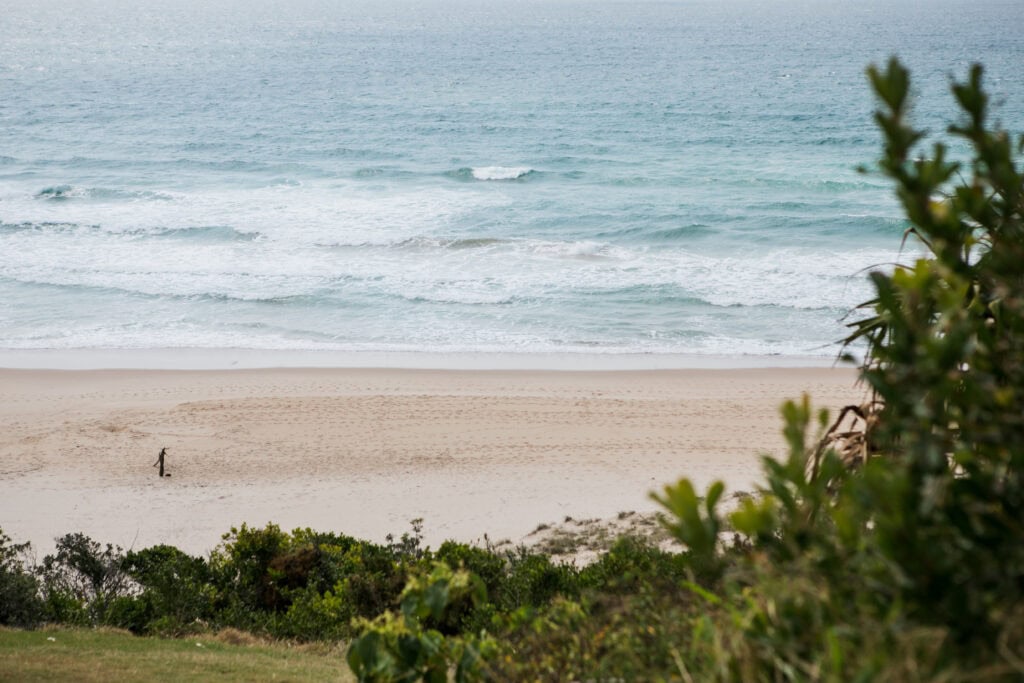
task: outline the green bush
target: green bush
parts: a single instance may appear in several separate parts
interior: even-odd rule
[[[345,599],[350,605],[353,616],[371,618],[397,606],[400,595],[406,582],[410,565],[407,558],[396,556],[391,548],[364,542],[350,548],[340,559],[345,577],[338,586]]]
[[[142,592],[135,600],[138,604],[131,607],[124,605],[120,607],[122,615],[116,625],[138,633],[149,632],[170,635],[178,635],[202,629],[207,621],[212,618],[214,595],[209,567],[203,559],[190,556],[171,546],[159,545],[138,551],[128,551],[123,562],[124,569],[141,588]]]
[[[12,544],[11,539],[0,528],[0,625],[6,626],[29,627],[37,625],[43,618],[43,604],[40,598],[38,582],[31,572],[26,570],[21,557],[30,549],[30,543]]]
[[[136,634],[142,634],[148,632],[172,635],[178,635],[185,632],[175,621],[172,626],[170,619],[159,616],[151,602],[143,598],[132,596],[120,596],[111,600],[108,605],[104,620],[105,625],[128,630]]]
[[[948,627],[959,642],[992,642],[1000,637],[1007,606],[1018,605],[1024,588],[1024,357],[1024,176],[1013,155],[1024,147],[1024,135],[1015,143],[1007,132],[987,129],[988,98],[981,86],[982,68],[975,65],[967,81],[952,86],[964,118],[948,131],[969,143],[973,152],[969,166],[948,161],[946,147],[938,142],[918,159],[912,159],[922,134],[907,123],[909,75],[895,59],[886,70],[870,69],[870,78],[884,106],[876,117],[887,141],[881,167],[894,181],[913,231],[932,254],[890,275],[871,274],[878,295],[872,304],[876,315],[857,326],[852,337],[867,339],[869,354],[862,376],[883,401],[879,433],[883,449],[900,461],[888,482],[876,471],[860,486],[862,495],[880,503],[895,485],[902,493],[898,518],[880,521],[875,531],[877,542],[903,584],[900,596],[919,619]]]
[[[217,591],[217,609],[228,616],[228,624],[244,628],[256,627],[265,621],[264,616],[267,611],[277,608],[286,607],[270,573],[270,564],[275,558],[284,554],[291,548],[291,538],[276,525],[270,523],[263,529],[250,528],[244,524],[239,528],[234,528],[223,536],[221,545],[211,554],[210,563],[211,576]]]
[[[487,596],[498,596],[506,580],[506,561],[504,557],[489,550],[447,540],[431,556],[432,560],[469,572],[481,581]],[[441,620],[428,620],[429,626],[446,635],[461,633],[475,633],[487,628],[495,614],[499,611],[499,607],[489,600],[473,600],[468,594],[451,599]]]
[[[305,641],[337,641],[351,636],[352,606],[345,601],[343,593],[329,589],[321,592],[311,586],[291,593],[288,610],[275,618],[269,630],[276,637]]]
[[[505,576],[506,561],[501,555],[490,550],[452,541],[444,541],[433,554],[434,560],[443,562],[452,567],[463,567],[480,578],[489,594],[493,594],[498,588]]]
[[[123,550],[119,547],[108,544],[104,547],[82,533],[72,533],[56,539],[56,554],[45,556],[38,570],[41,580],[46,612],[48,621],[85,625],[101,625],[110,623],[108,611],[114,601],[130,595],[134,588],[130,578],[123,569]]]
[[[634,593],[646,586],[670,593],[678,591],[683,581],[689,579],[692,565],[689,555],[660,550],[641,538],[625,536],[616,541],[608,551],[600,556],[592,563],[582,568],[579,573],[579,583],[582,589],[612,594],[625,594]]]
[[[386,546],[356,540],[347,536],[302,529],[289,533],[271,524],[258,530],[242,525],[224,536],[222,544],[211,554],[209,570],[214,593],[213,618],[217,624],[288,638],[323,640],[349,634],[349,621],[357,617],[372,618],[396,606],[407,577],[408,568],[418,553],[418,540],[407,535],[397,544]]]
[[[443,621],[445,611],[451,602],[467,595],[478,603],[486,598],[483,582],[464,570],[454,571],[444,563],[437,562],[427,571],[413,575],[402,592],[400,617],[393,612],[385,613],[373,620],[360,622],[361,635],[350,644],[347,656],[348,664],[360,681],[386,683],[424,681],[430,683],[449,681],[449,672],[455,682],[480,680],[484,672],[485,661],[494,653],[495,645],[489,637],[463,637],[447,636],[424,625],[427,620]]]
[[[578,597],[580,589],[577,570],[573,567],[565,564],[555,564],[548,557],[531,551],[523,546],[507,554],[507,575],[493,599],[504,611],[513,611],[522,607],[538,607],[550,603],[557,597]]]

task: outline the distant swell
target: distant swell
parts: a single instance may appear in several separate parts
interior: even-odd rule
[[[716,233],[711,226],[701,223],[692,223],[687,225],[652,231],[647,235],[647,239],[654,241],[670,242],[684,241],[694,237],[712,235]]]

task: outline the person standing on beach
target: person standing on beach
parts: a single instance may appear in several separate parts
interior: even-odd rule
[[[159,477],[164,477],[165,475],[164,465],[166,452],[166,448],[162,448],[159,453],[157,461],[155,462],[153,466],[159,465]]]

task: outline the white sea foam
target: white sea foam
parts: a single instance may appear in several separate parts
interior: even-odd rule
[[[490,166],[486,167],[476,167],[472,168],[472,175],[476,180],[491,181],[514,180],[525,176],[533,172],[533,169],[526,167],[513,167]]]
[[[630,250],[617,247],[613,245],[589,240],[584,240],[568,242],[561,242],[541,240],[532,240],[524,243],[524,247],[527,251],[541,255],[580,259],[601,259],[605,258],[616,259],[623,259],[635,256]]]
[[[128,201],[116,196],[87,202],[69,201],[39,201],[35,192],[0,186],[0,220],[7,224],[25,224],[75,226],[85,231],[99,231],[121,234],[151,234],[216,226],[230,226],[239,233],[260,234],[269,238],[310,243],[345,245],[387,244],[444,228],[468,212],[501,207],[507,200],[496,196],[470,195],[449,190],[411,188],[405,191],[382,194],[339,183],[309,183],[303,186],[275,186],[252,189],[223,188],[154,193],[160,198],[149,201]],[[86,191],[79,188],[61,189],[54,192],[85,197]]]

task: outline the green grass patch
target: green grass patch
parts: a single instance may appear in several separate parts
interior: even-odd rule
[[[355,681],[345,662],[343,649],[309,646],[290,647],[284,644],[268,643],[232,644],[217,636],[198,636],[187,639],[165,639],[134,636],[126,632],[106,629],[48,629],[31,631],[0,629],[0,677],[5,681],[37,681],[70,680],[86,682],[115,680],[120,682],[166,680],[187,681]]]

